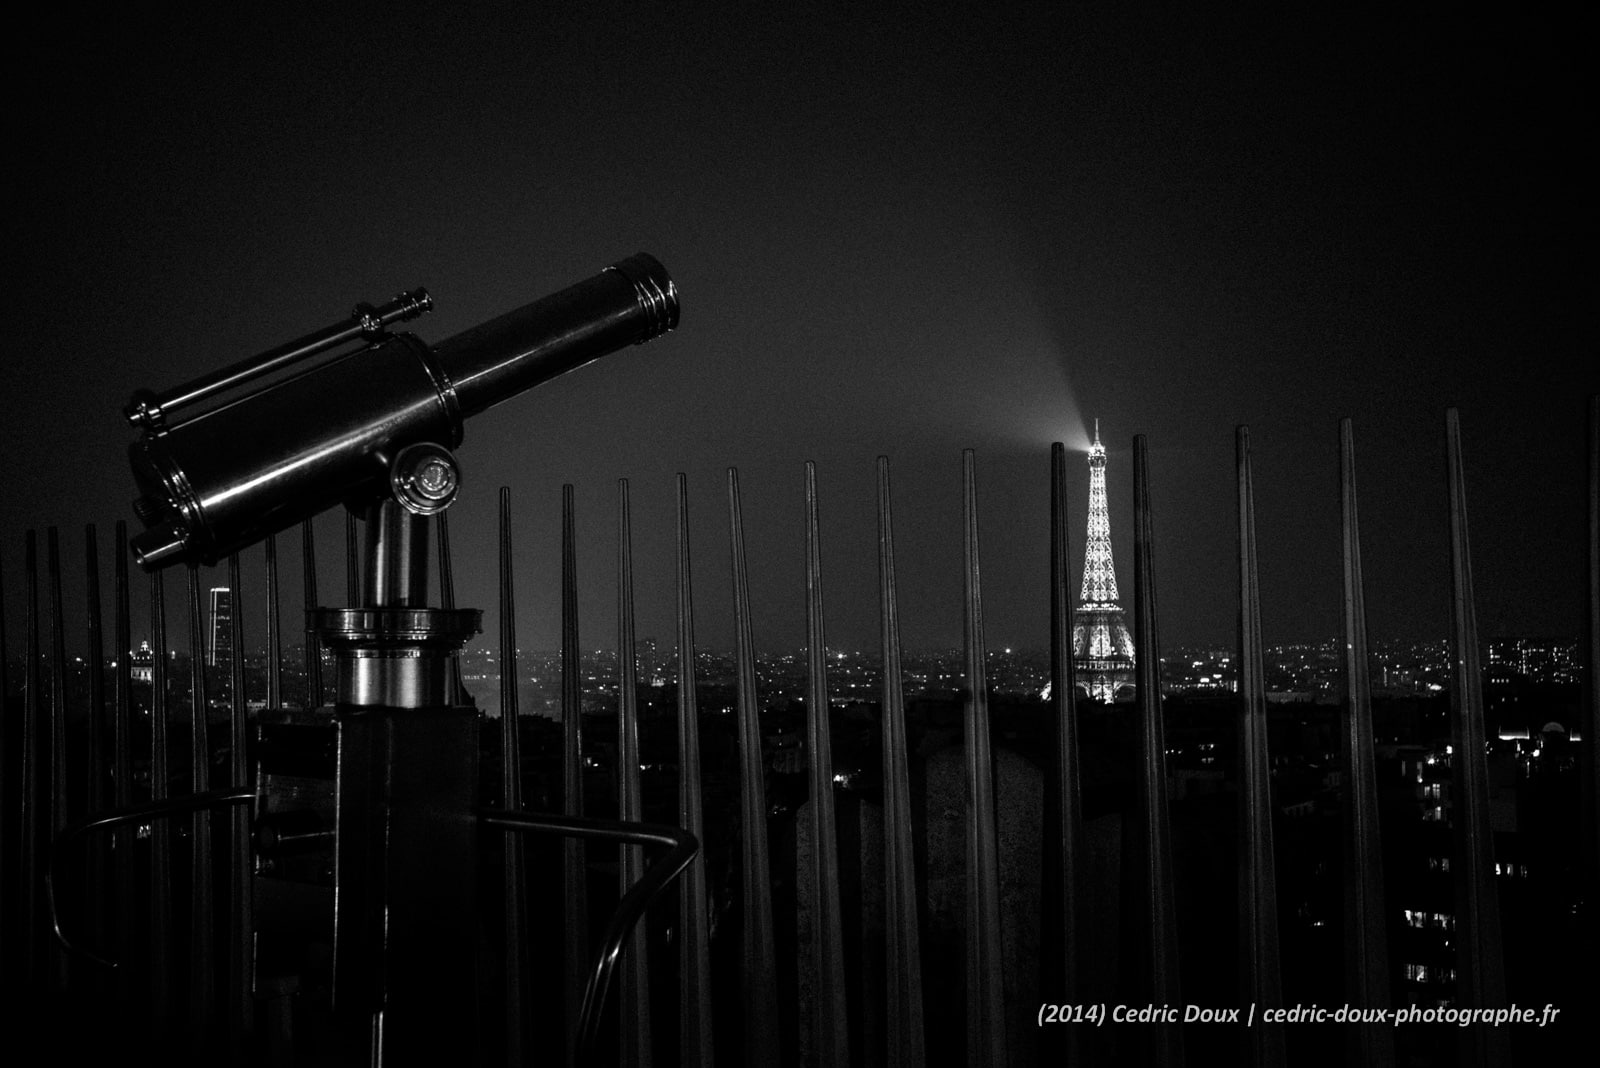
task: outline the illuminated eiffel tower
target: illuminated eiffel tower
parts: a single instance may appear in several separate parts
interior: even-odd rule
[[[1094,440],[1088,455],[1091,477],[1086,546],[1080,602],[1074,612],[1073,653],[1077,682],[1095,700],[1108,703],[1114,701],[1120,688],[1134,684],[1135,650],[1118,601],[1119,597],[1113,562],[1105,480],[1106,452],[1100,441],[1096,419]]]

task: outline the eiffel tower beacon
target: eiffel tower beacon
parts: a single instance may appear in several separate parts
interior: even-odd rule
[[[1134,683],[1135,651],[1121,608],[1113,562],[1105,477],[1106,451],[1100,440],[1096,419],[1094,440],[1088,455],[1091,476],[1085,556],[1079,604],[1074,613],[1073,644],[1074,667],[1079,688],[1096,701],[1108,703],[1131,694]]]

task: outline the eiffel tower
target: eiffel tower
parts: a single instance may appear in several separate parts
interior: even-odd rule
[[[1091,476],[1086,545],[1080,601],[1074,613],[1073,647],[1074,665],[1079,686],[1093,699],[1107,704],[1115,700],[1120,689],[1133,685],[1136,652],[1120,606],[1112,555],[1105,477],[1106,451],[1100,440],[1096,418],[1095,437],[1088,456]]]

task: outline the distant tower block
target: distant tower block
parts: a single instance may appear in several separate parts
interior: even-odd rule
[[[212,587],[210,591],[210,611],[211,629],[207,661],[209,667],[222,667],[225,671],[231,662],[232,651],[231,638],[231,590],[227,587]]]
[[[1100,441],[1096,419],[1094,441],[1087,456],[1091,474],[1086,546],[1080,602],[1074,613],[1073,653],[1077,682],[1081,691],[1095,700],[1108,703],[1131,691],[1134,684],[1135,649],[1121,609],[1113,562],[1105,478],[1106,452]]]

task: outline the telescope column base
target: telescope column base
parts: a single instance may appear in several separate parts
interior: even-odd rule
[[[477,1026],[476,817],[478,754],[476,710],[470,707],[382,708],[337,706],[338,746],[334,1009],[352,1043],[364,1032],[372,1066],[475,1063]]]

